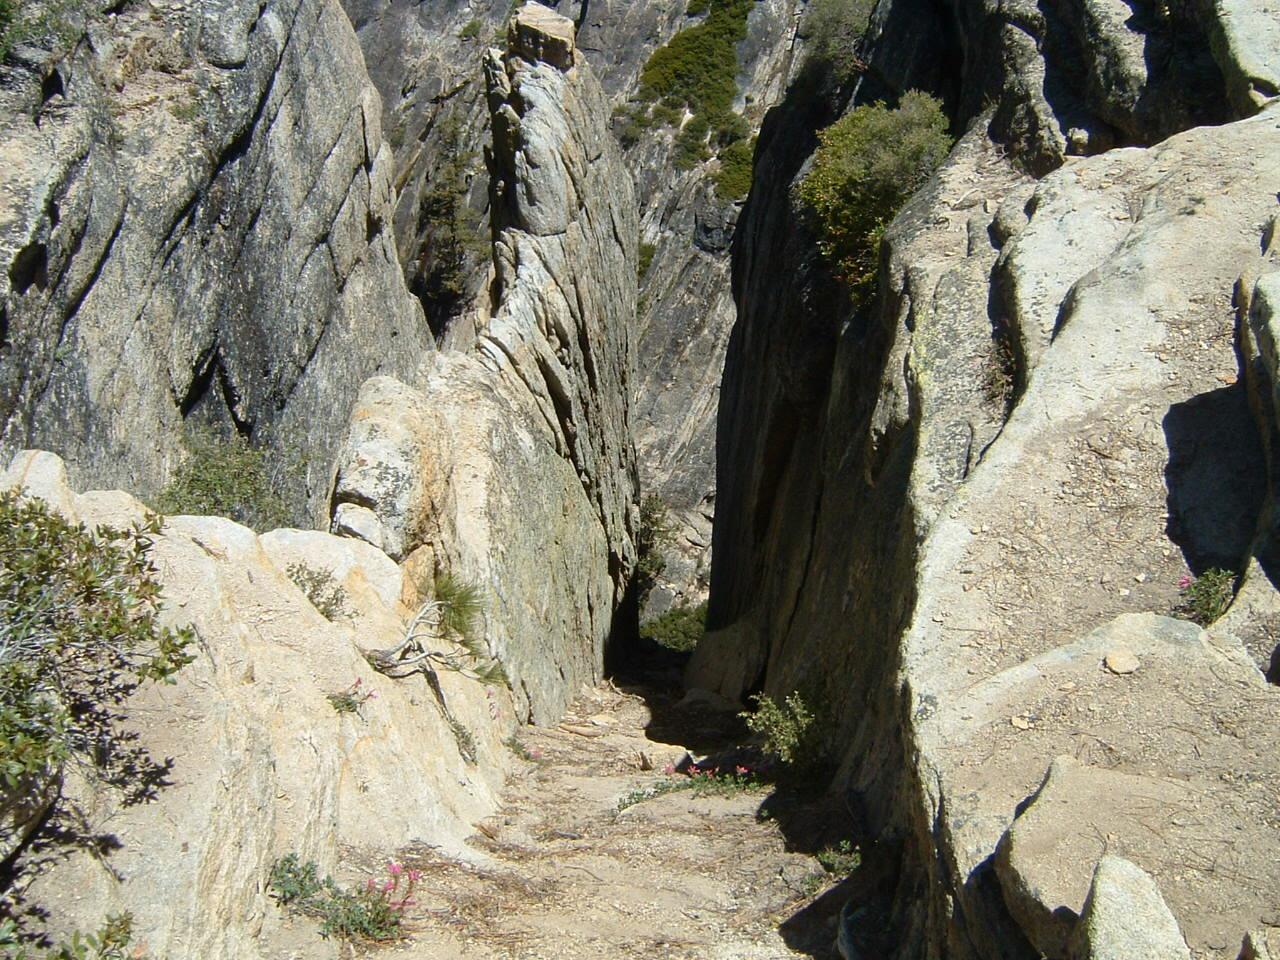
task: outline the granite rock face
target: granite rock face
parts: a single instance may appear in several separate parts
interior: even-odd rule
[[[178,673],[175,684],[145,684],[131,698],[121,734],[134,737],[133,775],[116,784],[88,780],[70,763],[48,842],[80,837],[80,843],[32,845],[18,854],[15,910],[41,909],[54,939],[99,927],[106,915],[130,911],[136,940],[157,955],[207,958],[338,957],[338,942],[322,939],[312,921],[286,921],[265,883],[275,860],[293,852],[348,885],[364,884],[352,859],[384,863],[413,842],[465,857],[471,822],[494,808],[516,715],[507,692],[441,669],[438,682],[449,714],[469,732],[476,763],[466,761],[439,700],[422,675],[394,681],[371,670],[361,647],[393,647],[405,629],[399,569],[374,548],[314,531],[277,531],[263,538],[228,520],[212,517],[170,518],[154,540],[152,558],[161,574],[164,624],[194,626],[199,638],[195,661]],[[20,485],[72,519],[124,527],[143,516],[144,506],[122,491],[77,494],[67,485],[64,464],[52,454],[24,451],[2,477],[5,487]],[[309,566],[347,587],[344,610],[328,621],[290,577],[299,550]],[[354,688],[375,694],[356,713],[339,714],[326,697]]]
[[[709,580],[711,523],[715,502],[715,419],[724,354],[736,312],[730,291],[729,245],[743,200],[717,196],[715,160],[685,170],[675,167],[675,131],[659,126],[643,130],[625,149],[627,165],[638,185],[639,240],[654,247],[650,265],[641,277],[635,339],[637,359],[633,421],[642,489],[670,506],[674,537],[661,549],[667,566],[647,604],[650,615],[673,603],[705,600]],[[474,343],[486,315],[492,270],[483,238],[489,237],[487,172],[474,145],[487,139],[489,118],[484,102],[483,49],[489,38],[505,38],[511,5],[506,2],[390,3],[344,0],[384,103],[384,125],[394,149],[399,198],[394,228],[410,289],[422,298],[430,325],[443,346],[466,349]],[[699,19],[685,16],[685,5],[656,0],[560,0],[550,5],[574,22],[578,55],[587,59],[604,89],[609,108],[622,108],[635,98],[644,65],[654,50]],[[780,96],[804,55],[795,30],[804,5],[794,0],[764,0],[752,6],[745,39],[739,46],[738,108],[753,131]],[[460,232],[441,213],[441,198],[456,208]]]
[[[1223,813],[1202,825],[1235,871],[1142,855],[1134,818],[1117,815],[1116,843],[1157,880],[1195,956],[1235,958],[1244,935],[1268,915],[1252,891],[1274,897],[1280,879],[1257,864],[1273,862],[1274,819],[1261,797],[1277,783],[1275,741],[1262,732],[1280,701],[1262,677],[1274,647],[1273,525],[1267,452],[1275,425],[1267,325],[1280,124],[1276,106],[1198,97],[1227,85],[1237,64],[1215,43],[1185,57],[1133,58],[1135,29],[1148,52],[1167,40],[1214,34],[1222,12],[1182,10],[1154,22],[1085,4],[1021,13],[953,2],[944,17],[899,1],[878,6],[859,103],[919,86],[944,97],[962,134],[946,165],[905,207],[885,236],[877,303],[855,312],[830,277],[790,191],[812,154],[815,134],[849,105],[795,89],[762,130],[753,194],[734,235],[734,287],[739,309],[721,396],[710,633],[696,652],[686,681],[736,698],[760,688],[777,698],[794,691],[827,710],[841,768],[836,780],[870,833],[900,847],[903,865],[893,903],[864,906],[895,931],[895,956],[1036,957],[1035,946],[1060,952],[1065,931],[1041,931],[1028,873],[1001,868],[992,855],[1057,756],[1070,755],[1115,775],[1183,780],[1196,802]],[[1207,636],[1157,616],[1181,609],[1179,582],[1218,567],[1244,573],[1238,604]],[[1077,911],[1101,849],[1085,851],[1071,899],[1047,904]],[[1206,759],[1216,753],[1245,772],[1211,802],[1225,774]],[[1207,71],[1208,85],[1182,84],[1183,71]]]
[[[523,711],[538,723],[555,719],[582,682],[600,677],[605,646],[626,603],[635,557],[637,482],[630,421],[637,224],[631,181],[608,127],[606,102],[584,59],[553,55],[553,63],[524,58],[556,45],[528,40],[538,30],[569,23],[539,5],[525,5],[512,28],[513,48],[502,60],[494,53],[487,62],[494,140],[492,159],[495,301],[470,351],[442,353],[424,366],[413,388],[385,377],[366,383],[344,447],[333,498],[333,529],[361,537],[432,574],[445,571],[477,581],[488,593],[489,641],[510,675]]]
[[[39,444],[61,452],[76,483],[124,485],[150,497],[179,460],[182,422],[192,418],[249,436],[277,457],[295,516],[323,503],[333,454],[359,383],[376,372],[408,374],[431,347],[429,333],[399,271],[390,227],[395,202],[390,151],[383,145],[379,97],[370,85],[350,23],[332,0],[243,1],[110,12],[62,57],[25,47],[6,72],[0,115],[0,163],[6,171],[0,199],[0,311],[6,336],[0,364],[0,412],[5,450]]]

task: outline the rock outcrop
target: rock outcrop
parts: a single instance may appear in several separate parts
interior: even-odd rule
[[[54,938],[98,928],[109,914],[133,913],[135,938],[153,956],[241,959],[290,955],[337,957],[337,942],[322,940],[312,924],[287,924],[266,883],[274,861],[292,852],[348,884],[364,885],[364,866],[384,863],[409,844],[423,844],[463,857],[471,822],[493,808],[508,753],[502,745],[517,720],[506,691],[439,669],[443,705],[423,675],[393,681],[371,670],[360,649],[395,646],[403,630],[402,575],[386,556],[363,544],[312,531],[276,531],[264,538],[224,518],[172,517],[155,538],[151,556],[162,580],[165,623],[194,626],[199,639],[195,661],[178,673],[175,684],[143,685],[130,700],[119,729],[131,752],[130,776],[119,783],[85,779],[69,764],[61,800],[40,841],[26,847],[12,866],[20,882],[8,891],[16,912],[44,918]],[[42,498],[73,520],[124,527],[143,516],[144,506],[123,492],[74,493],[59,459],[48,453],[22,452],[0,482]],[[293,579],[298,561],[343,589],[342,610],[323,616]],[[356,713],[339,713],[326,698],[351,690],[358,680],[360,693],[372,693]],[[468,734],[466,751],[450,719]]]
[[[0,367],[0,418],[4,450],[35,444],[61,452],[76,483],[122,485],[149,497],[165,481],[181,456],[180,429],[191,418],[237,430],[280,457],[295,515],[322,505],[343,420],[361,381],[377,372],[407,375],[430,348],[430,335],[399,271],[391,229],[394,200],[390,151],[383,145],[379,99],[370,85],[351,26],[335,0],[238,1],[115,10],[90,23],[88,33],[63,56],[21,47],[0,94],[0,163],[6,172],[0,198],[0,325],[5,335]]]
[[[1264,315],[1277,186],[1278,107],[1201,96],[1228,83],[1239,65],[1220,44],[1162,59],[1133,60],[1131,50],[1212,35],[1224,23],[1221,9],[1118,20],[1091,5],[1051,12],[954,2],[947,17],[898,2],[879,5],[859,102],[922,86],[946,97],[963,135],[942,170],[905,208],[885,236],[878,303],[856,313],[831,279],[790,191],[814,149],[814,133],[847,106],[796,89],[764,125],[752,196],[735,235],[735,292],[739,307],[721,399],[710,633],[695,655],[688,681],[736,697],[761,688],[776,697],[798,690],[828,716],[841,767],[837,782],[872,833],[903,850],[894,906],[868,922],[895,924],[896,956],[1035,957],[1034,946],[1059,952],[1064,932],[1042,927],[1060,906],[1078,912],[1102,846],[1084,851],[1065,900],[1019,866],[1017,817],[1058,755],[1080,758],[1097,778],[1177,779],[1198,810],[1213,810],[1199,847],[1186,835],[1169,850],[1141,847],[1142,827],[1114,792],[1114,847],[1156,878],[1195,956],[1235,958],[1244,935],[1273,915],[1252,894],[1275,898],[1275,822],[1263,794],[1275,790],[1280,763],[1265,727],[1280,709],[1280,695],[1263,681],[1272,626],[1239,610],[1209,633],[1153,616],[1181,609],[1180,581],[1220,568],[1243,573],[1252,610],[1275,610],[1268,570],[1274,541],[1263,439],[1274,430]],[[1184,808],[1170,799],[1154,816],[1167,826]],[[992,858],[1012,824],[1008,863]],[[1030,831],[1045,794],[1021,814]],[[1205,85],[1183,84],[1183,71],[1204,72]],[[1147,71],[1118,81],[1120,64]]]
[[[655,124],[626,139],[626,163],[638,185],[639,240],[653,249],[642,277],[634,338],[637,360],[633,420],[641,487],[669,505],[674,535],[660,546],[666,567],[647,603],[649,615],[673,603],[705,600],[709,578],[711,521],[715,503],[715,416],[725,352],[736,312],[730,291],[729,246],[742,200],[716,194],[716,160],[677,168],[676,130]],[[505,0],[479,0],[468,5],[379,3],[345,0],[384,104],[383,124],[394,149],[399,196],[394,228],[409,287],[421,299],[440,344],[465,350],[473,343],[488,311],[489,262],[487,256],[487,175],[475,145],[488,138],[481,51],[490,37],[503,35],[513,6]],[[628,106],[634,106],[643,67],[655,50],[702,18],[686,16],[685,5],[656,0],[597,2],[559,0],[550,4],[575,23],[577,52],[590,63],[616,115],[613,130],[620,134]],[[751,6],[745,39],[738,47],[740,97],[735,104],[752,132],[781,94],[804,53],[797,53],[796,23],[804,6],[795,0],[764,0]]]
[[[630,421],[637,224],[631,181],[607,126],[608,106],[584,59],[555,53],[565,20],[532,3],[513,21],[508,54],[486,61],[494,136],[492,159],[495,301],[472,350],[434,355],[411,386],[384,377],[365,384],[341,458],[334,496],[333,529],[363,538],[429,573],[448,572],[474,580],[494,595],[488,625],[495,651],[509,672],[523,712],[540,723],[556,718],[581,683],[601,675],[605,644],[626,601],[635,558],[636,476]],[[551,49],[554,63],[535,59]]]

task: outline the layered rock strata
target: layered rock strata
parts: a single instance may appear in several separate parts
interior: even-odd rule
[[[494,302],[472,349],[433,356],[411,386],[384,377],[366,383],[345,444],[333,497],[333,529],[363,538],[432,575],[446,571],[478,582],[490,596],[489,641],[507,669],[525,714],[539,723],[555,719],[581,683],[601,675],[605,645],[626,602],[634,562],[637,484],[630,420],[637,224],[631,180],[607,126],[607,103],[584,58],[563,53],[564,19],[531,3],[514,20],[506,57],[491,53],[486,65],[494,136],[491,165],[495,271]]]

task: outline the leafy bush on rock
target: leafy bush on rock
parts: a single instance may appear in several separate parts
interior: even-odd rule
[[[154,517],[125,531],[102,527],[91,533],[84,525],[70,523],[41,502],[11,491],[0,493],[0,781],[11,790],[27,776],[39,776],[71,755],[101,760],[113,739],[113,712],[142,681],[168,680],[194,657],[187,652],[195,637],[191,628],[173,630],[159,625],[160,589],[149,552],[161,521]]]
[[[865,297],[873,287],[879,259],[880,242],[885,228],[906,200],[916,191],[945,159],[952,145],[947,119],[938,100],[917,90],[905,93],[896,109],[880,103],[859,106],[821,132],[812,168],[799,185],[799,197],[809,211],[818,237],[818,248],[837,273],[860,296]]]

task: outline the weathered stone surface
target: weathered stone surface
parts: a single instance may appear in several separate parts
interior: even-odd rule
[[[1159,887],[1142,869],[1122,857],[1107,855],[1099,861],[1075,938],[1075,943],[1071,955],[1074,960],[1190,960],[1191,954],[1180,932],[1176,921],[1161,897]]]
[[[512,54],[530,61],[543,61],[564,70],[572,69],[575,61],[575,28],[572,21],[534,0],[530,0],[517,11],[511,22],[508,37],[508,49]]]
[[[47,773],[23,777],[14,787],[0,787],[0,863],[8,860],[31,835],[56,799],[62,782],[61,769],[50,769]]]
[[[1034,957],[1005,904],[989,861],[1019,805],[1036,789],[1053,757],[1065,754],[1133,776],[1180,779],[1221,812],[1198,847],[1229,848],[1232,871],[1142,863],[1154,872],[1198,957],[1230,958],[1266,912],[1251,896],[1280,886],[1248,848],[1274,834],[1264,795],[1279,769],[1270,739],[1252,724],[1280,708],[1232,635],[1252,639],[1238,622],[1184,649],[1167,621],[1128,626],[1078,657],[1074,642],[1122,614],[1176,609],[1181,576],[1271,561],[1265,459],[1258,436],[1275,428],[1265,414],[1255,423],[1238,365],[1233,287],[1243,272],[1255,276],[1274,212],[1280,121],[1273,106],[1237,123],[1180,130],[1220,108],[1174,79],[1204,66],[1198,56],[1145,61],[1146,77],[1105,71],[1137,69],[1132,38],[1115,34],[1090,62],[1071,19],[1080,9],[949,4],[954,20],[939,22],[930,8],[902,1],[879,5],[862,102],[918,85],[950,94],[969,129],[942,170],[905,208],[885,236],[878,303],[855,314],[831,283],[789,193],[812,151],[811,135],[844,107],[795,94],[762,130],[755,191],[738,227],[734,250],[739,318],[730,343],[719,417],[717,503],[709,635],[695,654],[686,680],[733,697],[762,688],[777,698],[794,690],[829,709],[844,765],[837,779],[873,829],[905,840],[894,956]],[[1147,52],[1180,36],[1173,22],[1148,29],[1139,16],[1123,25],[1147,33]],[[1104,653],[1123,644],[1142,665],[1121,677],[1104,669]],[[1160,143],[1067,160],[1069,133],[1090,154],[1116,143]],[[1095,8],[1089,30],[1114,32],[1116,11]],[[993,89],[992,114],[976,116]],[[1252,839],[1237,845],[1235,823]]]
[[[142,804],[128,799],[127,790],[70,776],[52,825],[74,828],[83,837],[112,837],[106,846],[84,843],[18,856],[25,904],[45,909],[54,935],[97,928],[105,915],[128,910],[134,915],[136,940],[158,956],[261,959],[300,949],[305,956],[337,956],[337,947],[307,927],[305,941],[284,927],[264,883],[274,859],[294,851],[347,883],[364,881],[349,862],[352,853],[382,862],[413,841],[465,856],[469,824],[492,808],[515,715],[505,694],[445,670],[439,675],[450,712],[474,737],[480,763],[466,764],[432,691],[422,676],[394,682],[369,669],[349,625],[328,623],[269,555],[297,546],[290,531],[277,532],[268,547],[251,531],[221,518],[183,517],[170,520],[156,538],[152,554],[163,581],[166,624],[192,624],[200,635],[196,661],[180,672],[175,685],[145,685],[130,699],[124,728],[146,752],[139,777],[154,763],[161,774]],[[48,455],[23,453],[2,480],[8,486],[18,479],[78,520],[122,526],[143,515],[144,506],[121,492],[76,494],[63,485],[33,482],[57,474]],[[361,604],[373,591],[349,595],[362,631],[361,645],[392,647],[400,632],[362,616]],[[356,558],[362,546],[308,532],[309,558]],[[362,690],[377,693],[354,715],[338,715],[325,696],[348,689],[359,678]],[[357,566],[366,570],[384,566],[364,555]],[[85,815],[83,824],[70,814],[70,802]],[[391,583],[376,575],[371,581],[385,591]]]
[[[342,420],[361,381],[378,370],[407,374],[431,346],[428,332],[399,272],[389,226],[394,204],[390,153],[383,147],[378,97],[369,85],[355,36],[336,0],[239,1],[201,6],[191,15],[181,6],[115,11],[91,29],[91,41],[40,68],[8,67],[0,104],[0,164],[6,172],[0,198],[0,307],[10,343],[0,363],[0,420],[5,451],[36,443],[62,452],[76,483],[122,484],[149,496],[161,485],[180,458],[179,434],[184,417],[233,424],[289,462],[291,506],[300,518],[323,501]]]
[[[441,354],[423,367],[414,388],[386,377],[365,383],[342,453],[334,494],[333,529],[364,536],[399,560],[409,558],[431,575],[445,571],[479,582],[490,594],[487,619],[490,644],[512,678],[522,713],[543,724],[556,718],[582,682],[601,675],[605,643],[624,604],[635,558],[636,480],[629,410],[633,358],[630,327],[635,305],[635,204],[629,176],[606,125],[608,108],[585,62],[569,71],[511,56],[488,63],[496,139],[493,153],[496,307],[479,325],[477,342],[469,352]]]

